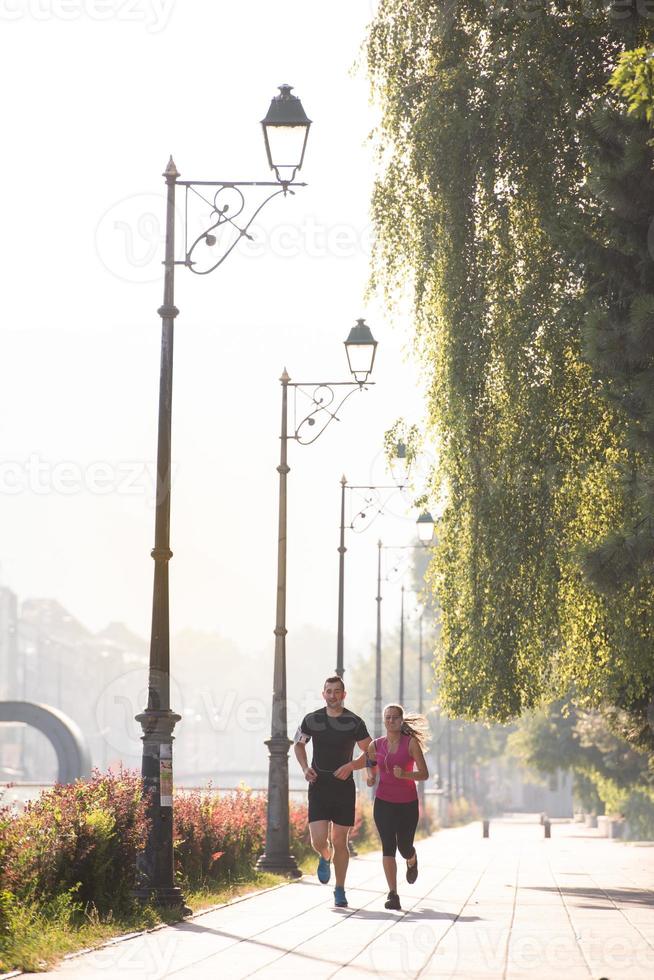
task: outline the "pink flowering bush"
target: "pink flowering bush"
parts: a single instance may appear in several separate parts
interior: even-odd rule
[[[4,871],[6,864],[5,856],[6,854],[6,846],[4,842],[4,836],[3,829],[7,819],[6,815],[0,811],[0,950],[8,930],[10,909],[11,905],[11,894],[3,887]]]
[[[130,894],[135,882],[136,855],[144,845],[148,828],[140,775],[132,772],[105,774],[95,771],[91,778],[64,785],[58,784],[27,805],[21,815],[13,816],[6,810],[0,814],[0,893],[7,892],[20,901],[44,905],[63,894],[73,894],[82,907],[93,906],[101,913],[126,909],[131,902]]]
[[[207,792],[183,792],[176,795],[174,813],[175,857],[177,874],[183,880],[197,885],[210,880],[217,881],[226,880],[251,870],[265,846],[267,804],[266,797],[245,788],[223,796],[209,786]],[[306,806],[290,805],[290,834],[291,850],[300,861],[310,848],[306,818]]]
[[[308,856],[314,853],[311,847],[309,829],[307,819],[307,808],[306,804],[299,804],[291,801],[289,814],[290,832],[290,851],[295,856],[296,860],[301,862]]]
[[[71,920],[92,908],[100,915],[127,913],[133,904],[133,891],[137,883],[137,859],[145,845],[149,826],[141,776],[134,772],[102,773],[95,771],[91,778],[46,790],[18,816],[7,808],[0,810],[0,951],[13,912],[19,907],[39,909],[45,916],[59,914],[63,908]],[[176,794],[174,809],[174,855],[176,876],[183,887],[206,886],[249,876],[265,846],[267,797],[247,789],[222,795],[209,786],[205,792],[181,792]],[[290,803],[290,850],[301,863],[311,852],[305,804]],[[367,837],[369,816],[358,809],[354,836]]]
[[[207,879],[224,879],[249,869],[263,848],[266,822],[266,799],[245,790],[239,791],[221,796],[214,792],[183,792],[176,796],[174,810],[174,831],[176,868],[181,878],[191,882],[201,882]]]

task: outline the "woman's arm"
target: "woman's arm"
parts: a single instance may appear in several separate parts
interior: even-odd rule
[[[398,766],[394,767],[393,772],[396,777],[402,779],[410,779],[416,781],[423,781],[427,779],[429,774],[428,770],[422,749],[418,741],[415,737],[411,737],[408,746],[409,753],[416,763],[417,768],[410,772],[404,770]]]

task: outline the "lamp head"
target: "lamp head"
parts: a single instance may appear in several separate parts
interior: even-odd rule
[[[350,370],[356,381],[361,385],[365,384],[373,368],[375,358],[377,343],[364,319],[360,318],[350,332],[348,337],[344,342]]]
[[[278,181],[283,184],[290,183],[295,177],[296,172],[302,168],[311,121],[304,110],[300,99],[292,94],[292,86],[285,84],[278,87],[280,94],[272,98],[268,112],[262,122],[267,156],[270,168],[274,170]]]
[[[430,512],[426,510],[421,513],[416,522],[418,538],[421,543],[426,545],[432,541],[434,532],[434,520]]]
[[[408,457],[406,444],[401,439],[396,443],[394,454],[390,461],[390,469],[393,478],[398,487],[404,487],[408,482],[410,466],[410,461]]]

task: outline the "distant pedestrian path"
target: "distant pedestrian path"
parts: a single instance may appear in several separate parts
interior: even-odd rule
[[[411,887],[401,878],[399,889],[403,912],[385,911],[386,888],[378,852],[351,861],[348,881],[349,909],[332,908],[332,889],[311,878],[276,888],[169,927],[67,961],[49,976],[82,980],[113,977],[147,980],[223,977],[233,980],[254,976],[264,978],[441,978],[521,980],[577,980],[606,977],[610,980],[650,980],[654,975],[654,845],[625,844],[597,837],[597,832],[572,824],[553,824],[551,840],[545,840],[541,825],[520,820],[492,821],[489,840],[482,839],[481,824],[443,831],[418,845],[420,868],[418,881]]]

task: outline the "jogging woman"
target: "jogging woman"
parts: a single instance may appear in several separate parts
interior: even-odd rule
[[[396,849],[407,862],[406,879],[411,885],[418,878],[418,864],[414,841],[419,815],[416,782],[428,779],[428,772],[423,752],[427,741],[429,728],[426,719],[419,715],[405,716],[403,707],[391,703],[384,710],[385,737],[375,739],[368,747],[368,786],[374,785],[377,771],[379,778],[374,804],[374,818],[381,841],[383,852],[383,866],[389,890],[385,905],[386,909],[401,910],[400,901],[397,891],[397,874]]]

